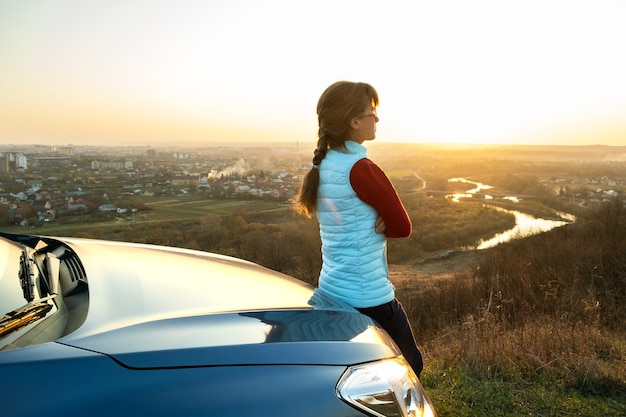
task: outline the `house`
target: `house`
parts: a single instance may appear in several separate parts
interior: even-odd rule
[[[99,206],[98,210],[102,212],[112,212],[117,210],[117,206],[114,204],[103,204]]]
[[[170,180],[172,185],[181,186],[197,185],[200,181],[200,178],[199,174],[193,174],[189,175],[176,175],[172,176]]]
[[[77,204],[68,204],[68,210],[71,212],[88,212],[88,208],[85,204],[79,203]]]
[[[250,191],[250,187],[247,185],[239,185],[235,188],[235,192],[240,193],[249,193]]]

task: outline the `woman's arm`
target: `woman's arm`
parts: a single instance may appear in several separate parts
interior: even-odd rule
[[[402,238],[407,237],[411,234],[412,226],[410,219],[396,191],[391,182],[384,172],[374,163],[370,160],[365,158],[358,161],[353,167],[350,174],[350,182],[357,195],[361,200],[375,208],[384,221],[385,235],[390,238]]]

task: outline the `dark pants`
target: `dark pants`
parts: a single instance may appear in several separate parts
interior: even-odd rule
[[[416,374],[419,377],[423,368],[423,360],[422,355],[416,343],[407,315],[399,301],[395,298],[391,302],[374,307],[362,308],[358,308],[357,310],[375,320],[392,338],[401,350],[402,354],[409,363]]]

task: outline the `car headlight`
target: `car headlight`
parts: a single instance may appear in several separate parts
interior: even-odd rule
[[[339,397],[356,408],[367,412],[375,416],[386,417],[394,416],[411,417],[435,417],[436,413],[432,404],[417,377],[403,357],[391,359],[357,365],[348,368],[339,381],[336,390]]]

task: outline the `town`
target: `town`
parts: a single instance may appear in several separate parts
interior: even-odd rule
[[[301,180],[302,163],[294,158],[293,150],[287,153],[285,147],[257,147],[245,148],[245,158],[241,149],[230,147],[199,148],[183,151],[171,149],[156,149],[149,147],[53,147],[40,145],[22,146],[14,145],[3,149],[0,158],[0,224],[30,226],[59,221],[65,217],[79,215],[105,219],[143,210],[143,199],[154,197],[199,195],[212,199],[263,199],[286,202],[296,194]]]
[[[89,222],[120,218],[129,219],[147,210],[146,203],[153,199],[190,196],[212,200],[265,200],[284,204],[292,200],[299,188],[302,177],[310,167],[313,144],[285,143],[270,144],[226,144],[206,146],[96,146],[0,145],[0,225],[38,226],[78,218]],[[623,147],[540,147],[515,148],[505,146],[481,149],[434,148],[430,146],[381,144],[371,152],[388,172],[401,193],[415,187],[415,176],[419,169],[424,192],[430,195],[445,195],[449,192],[460,192],[447,180],[452,176],[466,175],[482,176],[484,182],[493,181],[490,176],[502,171],[493,193],[532,194],[536,196],[558,196],[582,207],[592,203],[616,197],[626,191],[626,165]],[[403,181],[410,181],[411,185],[403,186]]]

